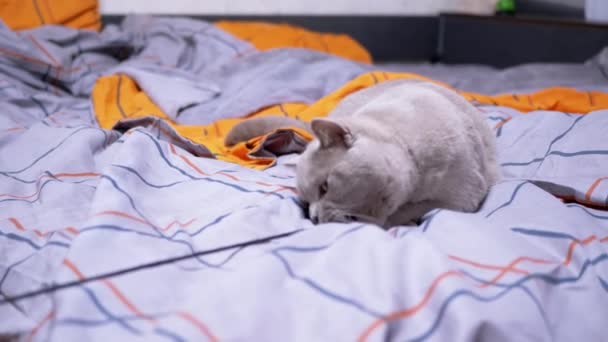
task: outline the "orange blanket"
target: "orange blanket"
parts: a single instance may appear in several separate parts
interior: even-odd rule
[[[4,0],[0,2],[0,18],[12,29],[16,30],[27,29],[46,24],[62,25],[78,29],[84,29],[99,30],[101,26],[100,16],[98,10],[98,0],[34,0],[30,1],[16,0]]]
[[[276,24],[261,22],[235,21],[217,21],[215,25],[239,38],[251,43],[257,48],[262,51],[274,48],[289,47],[295,47],[306,48],[324,52],[360,62],[371,63],[372,59],[368,51],[350,36],[344,34],[322,33],[310,31],[302,28],[286,24]]]
[[[181,135],[195,143],[204,145],[219,159],[258,169],[263,169],[274,164],[274,158],[259,158],[250,154],[260,148],[266,136],[256,138],[249,142],[238,144],[230,148],[223,145],[224,137],[234,125],[245,118],[219,120],[210,125],[179,125],[174,122],[154,104],[132,79],[124,75],[113,75],[98,79],[93,91],[93,103],[97,119],[101,127],[109,129],[125,116],[130,119],[148,116],[155,116],[164,120]],[[608,108],[608,94],[596,92],[583,92],[567,88],[551,88],[530,94],[509,94],[490,96],[465,92],[459,92],[467,99],[481,103],[512,107],[524,112],[535,110],[551,110],[584,113],[595,110]],[[427,79],[419,75],[400,73],[374,72],[364,74],[352,80],[336,91],[322,98],[312,105],[289,103],[273,106],[249,115],[251,117],[273,115],[294,117],[304,121],[309,121],[316,117],[326,116],[344,97],[356,91],[389,79],[406,78]],[[299,134],[307,139],[312,139],[307,132],[296,130]]]
[[[162,119],[180,135],[191,142],[205,146],[216,158],[253,168],[262,169],[274,164],[274,158],[252,156],[252,153],[261,148],[266,136],[256,138],[251,141],[229,148],[223,145],[224,137],[234,125],[245,118],[219,120],[210,125],[181,125],[174,122],[154,104],[132,79],[124,75],[112,75],[98,79],[92,94],[96,117],[101,127],[109,129],[115,126],[120,120],[152,116]],[[289,25],[254,22],[217,22],[217,26],[230,32],[238,37],[249,41],[261,50],[291,46],[304,47],[337,55],[360,62],[372,62],[369,53],[358,43],[348,36],[313,32]],[[507,94],[492,96],[466,92],[460,92],[467,100],[478,103],[508,106],[524,112],[535,110],[550,110],[583,113],[608,107],[608,94],[596,92],[583,92],[567,88],[551,88],[529,94]],[[341,88],[310,105],[298,103],[283,103],[252,113],[248,117],[274,115],[294,117],[304,121],[309,121],[316,117],[327,116],[340,100],[353,92],[389,79],[410,78],[430,80],[415,74],[381,72],[377,71],[361,75],[347,83]],[[300,135],[306,139],[313,138],[306,132],[294,129]]]

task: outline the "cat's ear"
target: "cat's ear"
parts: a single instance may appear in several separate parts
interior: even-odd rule
[[[339,124],[329,119],[313,119],[311,123],[311,128],[314,134],[321,144],[322,148],[337,146],[350,147],[352,143],[352,137],[348,129]]]

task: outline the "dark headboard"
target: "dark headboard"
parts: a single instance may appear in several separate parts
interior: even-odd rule
[[[412,60],[427,61],[433,56],[436,50],[438,33],[438,17],[371,16],[262,16],[233,15],[229,16],[201,16],[185,16],[209,21],[224,20],[248,20],[287,23],[307,28],[314,31],[344,33],[348,34],[365,46],[376,60],[386,61],[391,60]],[[120,21],[122,17],[114,16],[104,16],[104,23],[115,23]]]
[[[603,48],[608,46],[608,25],[589,24],[582,21],[578,21],[555,19],[542,19],[530,17],[487,17],[460,15],[444,15],[440,17],[438,47],[442,62],[449,63],[478,63],[501,67],[532,62],[563,62],[578,63],[583,62],[597,53]]]
[[[351,35],[368,49],[376,61],[421,61],[469,64],[484,64],[499,67],[505,67],[528,62],[569,62],[578,63],[587,59],[608,45],[608,25],[590,24],[576,18],[581,14],[577,12],[565,12],[569,15],[543,17],[520,15],[516,17],[504,16],[478,16],[454,14],[444,14],[432,17],[416,16],[248,16],[241,15],[225,16],[187,16],[209,21],[224,20],[250,20],[288,23],[317,31],[344,33]],[[104,23],[118,23],[122,16],[103,16]]]

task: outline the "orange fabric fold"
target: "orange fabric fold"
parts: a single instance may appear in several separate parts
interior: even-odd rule
[[[468,92],[460,92],[469,101],[485,104],[505,106],[513,108],[523,112],[527,112],[535,110],[549,110],[584,114],[593,111],[608,108],[608,94],[600,92],[590,92],[580,91],[571,88],[557,87],[552,87],[528,94],[502,94],[491,96],[484,95]]]
[[[113,75],[100,78],[94,87],[92,96],[95,113],[101,127],[109,129],[121,120],[150,116],[155,116],[165,121],[183,137],[197,144],[203,145],[220,160],[236,163],[256,169],[264,169],[274,164],[274,158],[262,158],[251,155],[260,148],[269,134],[229,147],[224,146],[223,139],[234,125],[247,118],[265,116],[287,116],[308,122],[314,118],[327,116],[342,99],[354,92],[390,79],[417,79],[440,83],[415,74],[381,72],[377,71],[363,74],[352,80],[339,89],[310,105],[298,103],[288,103],[272,106],[253,113],[244,118],[221,119],[209,125],[181,125],[174,122],[139,88],[134,80],[124,75]],[[608,94],[596,92],[583,92],[568,88],[550,88],[529,94],[506,94],[490,96],[468,92],[459,92],[468,100],[481,103],[511,107],[524,112],[535,110],[548,110],[584,113],[601,109],[608,109]],[[293,128],[296,133],[308,140],[312,138],[308,132]]]
[[[348,59],[360,62],[369,63],[373,62],[371,56],[367,50],[355,40],[349,36],[344,34],[324,33],[310,31],[303,28],[294,26],[287,24],[277,24],[264,22],[244,21],[219,21],[214,24],[224,30],[239,38],[247,41],[254,45],[257,49],[264,51],[269,49],[285,47],[297,47],[315,50],[342,57]]]
[[[101,27],[100,15],[98,9],[99,5],[97,0],[34,0],[30,1],[16,0],[5,0],[0,2],[0,16],[5,23],[12,29],[17,30],[28,29],[43,25],[62,25],[78,29],[88,29],[98,31]]]

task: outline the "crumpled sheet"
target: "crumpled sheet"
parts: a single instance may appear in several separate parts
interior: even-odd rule
[[[438,209],[427,214],[419,226],[399,226],[386,231],[362,223],[313,225],[305,217],[294,189],[294,170],[287,156],[280,158],[277,166],[261,171],[190,153],[187,147],[161,138],[158,126],[134,126],[124,132],[98,128],[89,96],[96,78],[114,68],[131,68],[131,58],[144,61],[158,40],[138,40],[134,31],[114,27],[98,34],[55,28],[18,33],[1,29],[0,93],[0,300],[54,284],[78,280],[167,258],[301,229],[299,233],[264,244],[230,250],[96,281],[8,304],[0,304],[0,333],[20,332],[24,340],[148,340],[317,340],[546,341],[601,340],[606,333],[605,318],[608,314],[608,198],[608,139],[608,110],[599,110],[583,115],[552,111],[533,111],[526,114],[511,108],[487,105],[479,106],[496,133],[504,179],[493,188],[480,211],[471,215]],[[214,35],[233,40],[240,52],[250,48],[246,43],[209,28]],[[163,19],[167,30],[191,21],[183,19]],[[72,55],[54,54],[56,44],[68,45]],[[228,55],[238,53],[218,42],[217,51]],[[203,58],[190,61],[205,66]],[[171,41],[159,33],[157,39]],[[43,42],[52,36],[56,43]]]

